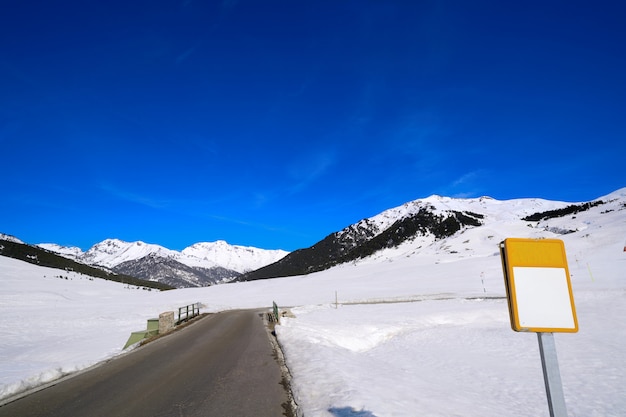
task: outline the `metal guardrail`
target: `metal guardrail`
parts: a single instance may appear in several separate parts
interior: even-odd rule
[[[279,310],[277,305],[274,301],[273,304],[273,309],[272,313],[268,313],[268,318],[270,322],[274,322],[278,324],[280,324],[280,319]]]
[[[176,321],[177,325],[181,323],[199,315],[200,303],[196,303],[178,308],[178,317]]]
[[[131,345],[136,343],[149,337],[158,335],[162,331],[166,333],[172,330],[174,326],[198,316],[200,313],[200,302],[178,308],[178,317],[174,323],[174,312],[171,311],[161,314],[158,319],[148,319],[147,330],[132,332],[131,335],[123,349],[125,349]],[[163,325],[163,330],[161,330],[161,325]]]

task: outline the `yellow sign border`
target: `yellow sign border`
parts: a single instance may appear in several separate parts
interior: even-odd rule
[[[500,244],[502,263],[505,281],[511,326],[514,331],[521,332],[557,332],[574,333],[578,331],[578,323],[568,265],[563,241],[556,239],[541,239],[507,238]],[[516,291],[514,267],[559,268],[563,268],[565,272],[574,327],[530,327],[522,326],[520,322],[518,301]]]

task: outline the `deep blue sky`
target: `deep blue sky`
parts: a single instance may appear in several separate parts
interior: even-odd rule
[[[435,194],[456,197],[491,196],[498,199],[535,197],[574,202],[592,200],[626,185],[626,6],[617,1],[502,1],[264,0],[36,1],[3,1],[0,16],[0,230],[31,243],[52,242],[86,248],[106,238],[146,241],[179,250],[196,242],[223,239],[232,244],[292,250],[309,246],[343,227],[405,202]]]

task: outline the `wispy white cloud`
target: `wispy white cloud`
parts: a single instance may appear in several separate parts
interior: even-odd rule
[[[446,194],[456,198],[466,198],[475,197],[480,194],[482,189],[481,184],[482,179],[488,174],[485,169],[479,169],[465,173],[455,179],[445,188]]]
[[[259,208],[264,206],[270,201],[270,197],[267,193],[259,192],[255,192],[253,196],[252,204],[255,208]]]
[[[158,199],[126,190],[118,187],[108,182],[100,182],[99,188],[114,198],[137,204],[156,209],[161,209],[168,208],[172,203],[168,200],[164,200]]]
[[[177,56],[175,61],[177,66],[178,65],[179,65],[193,54],[197,48],[197,46],[192,46],[194,47],[189,48],[182,53]]]
[[[335,163],[337,157],[335,152],[330,149],[325,151],[308,154],[296,160],[289,168],[289,176],[294,182],[289,188],[290,193],[296,193],[306,188],[312,183],[325,174]]]
[[[474,171],[466,173],[454,180],[451,185],[452,187],[465,186],[465,185],[473,183],[475,181],[482,171],[480,170],[476,170],[478,171]]]
[[[253,221],[232,217],[213,214],[207,214],[205,217],[221,223],[229,223],[235,225],[244,226],[253,229],[259,230],[264,232],[279,233],[284,236],[310,237],[308,233],[302,232],[286,227],[283,225],[274,225],[262,222]]]

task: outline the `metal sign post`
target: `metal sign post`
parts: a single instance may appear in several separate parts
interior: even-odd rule
[[[514,239],[505,239],[500,246],[511,325],[513,330],[519,332],[537,332],[546,392],[551,417],[567,417],[567,413],[558,363],[553,332],[578,332],[578,326],[572,290],[563,241],[553,239]]]
[[[551,417],[567,417],[567,413],[560,374],[556,350],[553,333],[537,332],[543,374],[547,398]]]

